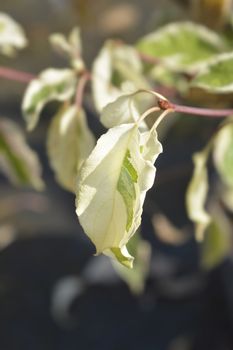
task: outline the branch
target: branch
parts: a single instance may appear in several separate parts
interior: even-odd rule
[[[158,100],[158,105],[162,110],[173,109],[173,111],[181,113],[185,113],[199,116],[203,116],[211,118],[217,118],[226,117],[232,115],[233,115],[233,109],[216,109],[202,108],[187,106],[180,105],[171,103],[170,101],[166,100]]]
[[[165,110],[170,109],[177,112],[212,118],[219,118],[228,116],[233,115],[233,109],[214,109],[202,108],[180,105],[176,104],[169,102],[171,101],[159,99],[158,101],[158,105],[161,110]],[[36,78],[36,75],[29,73],[16,70],[1,66],[0,67],[0,78],[3,78],[15,81],[24,83],[28,83],[32,80]],[[91,72],[85,71],[81,77],[77,86],[76,101],[77,105],[80,106],[82,105],[84,91],[86,84],[91,78]],[[152,58],[149,56],[143,54],[143,58],[149,62],[150,60],[155,62],[156,59]]]
[[[6,79],[24,83],[28,83],[32,80],[36,78],[36,76],[30,73],[28,73],[12,69],[7,68],[2,66],[0,66],[0,78],[4,78]]]
[[[77,86],[76,97],[76,104],[80,109],[83,103],[83,97],[85,88],[88,81],[91,80],[91,73],[89,71],[85,71],[80,78],[80,79]]]

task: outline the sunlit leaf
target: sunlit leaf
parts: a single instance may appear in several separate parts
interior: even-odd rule
[[[9,16],[6,14],[1,12],[0,15],[0,52],[8,56],[10,56],[14,55],[17,49],[22,49],[27,45],[27,41],[23,28],[17,23]]]
[[[87,158],[94,147],[95,143],[95,139],[88,127],[84,110],[78,109],[75,105],[63,107],[53,119],[49,131],[47,145],[48,154],[51,166],[55,173],[58,182],[65,188],[73,192],[75,191],[75,184],[77,180],[77,173],[84,160]]]
[[[71,60],[71,63],[74,68],[79,72],[83,70],[85,66],[83,61],[81,57],[82,55],[82,44],[80,34],[80,30],[78,27],[74,27],[72,31],[70,33],[68,37],[65,37],[63,34],[59,33],[54,33],[50,35],[49,40],[52,46],[58,53]]]
[[[220,53],[224,48],[223,42],[217,34],[203,26],[189,22],[176,22],[165,26],[152,33],[147,35],[141,39],[137,45],[140,52],[160,60],[172,70],[188,70],[196,68],[201,63],[211,58],[216,54]]]
[[[28,86],[25,93],[23,101],[22,108],[25,120],[27,124],[28,130],[32,130],[36,125],[39,119],[39,116],[44,106],[49,102],[54,100],[59,101],[65,101],[72,97],[75,91],[76,81],[75,73],[69,69],[52,69],[52,68],[44,71],[40,74],[38,78],[33,80]]]
[[[161,145],[158,141],[156,131],[147,132],[142,136],[138,129],[137,124],[124,124],[111,129],[99,139],[96,146],[88,158],[84,163],[80,171],[80,177],[77,189],[77,194],[76,203],[79,220],[84,230],[95,245],[97,254],[102,253],[115,257],[119,262],[128,267],[132,267],[132,262],[133,258],[127,252],[126,245],[141,223],[142,208],[147,190],[153,185],[155,174],[155,168],[153,164],[162,149]]]
[[[137,232],[132,238],[127,246],[130,252],[135,258],[134,265],[132,270],[130,270],[124,266],[114,259],[112,262],[115,269],[120,276],[128,285],[132,292],[132,293],[139,294],[143,292],[145,285],[146,279],[148,275],[150,263],[151,253],[151,248],[149,242],[145,241],[140,236]]]
[[[140,116],[140,112],[139,111],[138,106],[136,106],[134,96],[135,98],[135,94],[126,94],[128,95],[123,95],[119,97],[114,101],[108,104],[104,107],[100,117],[100,120],[105,127],[109,128],[126,123],[131,123],[138,120]]]
[[[207,90],[208,92],[219,93],[233,93],[233,68],[232,70],[233,63],[233,53],[225,53],[227,54],[218,55],[214,61],[210,64],[203,68],[198,74],[192,81],[191,86],[198,87]]]
[[[122,95],[112,102],[106,105],[103,109],[100,118],[100,120],[105,127],[109,128],[126,123],[131,123],[137,121],[145,110],[146,110],[150,107],[157,105],[158,99],[162,99],[165,100],[165,98],[161,95],[149,90],[138,90],[132,93]],[[144,122],[140,127],[143,131],[148,129]]]
[[[210,216],[204,208],[208,192],[208,176],[206,164],[208,156],[208,152],[204,151],[194,154],[193,158],[194,164],[194,170],[193,175],[188,187],[186,195],[186,204],[188,216],[195,224],[195,229],[196,237],[199,241],[203,239],[204,232],[210,222]]]
[[[233,188],[233,123],[229,123],[220,129],[215,138],[214,143],[214,148],[213,157],[216,169],[220,175],[223,182],[227,185]]]
[[[9,178],[11,182],[17,185],[27,186],[31,186],[38,190],[42,189],[44,185],[41,176],[41,169],[39,161],[37,156],[35,152],[31,150],[29,146],[26,144],[25,139],[21,131],[17,125],[11,121],[4,119],[0,119],[0,170]]]
[[[149,88],[148,84],[143,75],[142,69],[143,69],[140,59],[136,50],[129,46],[119,44],[112,41],[107,41],[94,62],[92,73],[92,85],[95,105],[98,111],[101,111],[104,106],[111,102],[124,93],[130,93],[141,88]]]

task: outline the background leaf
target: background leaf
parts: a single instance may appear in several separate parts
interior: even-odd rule
[[[95,139],[88,127],[84,110],[78,109],[75,105],[63,107],[53,119],[49,130],[47,142],[47,150],[51,166],[55,173],[58,182],[65,188],[73,192],[75,191],[78,171],[85,159],[87,158],[94,147],[95,143]]]
[[[0,170],[9,178],[11,182],[17,185],[27,186],[31,186],[38,190],[43,189],[44,185],[41,176],[41,169],[39,161],[37,156],[35,152],[31,150],[29,146],[26,144],[25,139],[21,131],[17,125],[11,121],[4,119],[0,119]]]
[[[154,32],[145,36],[138,42],[137,47],[140,52],[151,56],[167,65],[172,70],[188,70],[196,68],[201,63],[211,58],[215,55],[221,52],[224,48],[223,42],[217,34],[203,26],[189,22],[178,22],[176,23],[169,24]]]
[[[49,40],[52,46],[58,53],[67,58],[71,60],[71,64],[75,70],[79,72],[84,70],[85,66],[85,65],[81,57],[82,57],[82,43],[80,34],[80,30],[78,27],[74,27],[67,38],[61,33],[54,33],[50,35]]]
[[[204,232],[210,222],[210,216],[206,211],[204,207],[207,196],[208,190],[208,176],[206,164],[208,156],[208,151],[207,153],[206,148],[204,151],[194,154],[193,158],[194,166],[194,171],[186,193],[186,204],[188,216],[195,224],[195,231],[197,240],[202,240]]]
[[[25,93],[23,101],[22,107],[24,118],[27,124],[28,130],[32,130],[36,125],[39,119],[40,114],[44,106],[49,102],[54,100],[61,101],[65,101],[71,98],[75,91],[77,81],[75,75],[74,71],[70,69],[55,69],[51,68],[42,72],[37,79],[33,80],[28,86]]]
[[[228,53],[226,54],[218,55],[214,61],[210,64],[203,68],[198,74],[191,82],[191,86],[201,88],[209,92],[220,93],[233,93],[233,53]]]
[[[128,46],[108,40],[104,45],[94,62],[92,72],[92,85],[94,100],[96,108],[99,112],[108,104],[124,93],[130,93],[141,88],[149,88],[149,86],[143,75],[143,67],[137,52],[133,47]]]
[[[229,123],[222,127],[217,134],[214,141],[214,148],[213,157],[215,166],[223,182],[229,187],[233,188],[233,123]]]
[[[11,18],[11,17],[4,13],[0,12],[0,52],[8,56],[13,56],[15,53],[17,49],[22,49],[27,45],[27,41],[23,28]]]
[[[201,247],[201,260],[202,266],[206,269],[212,269],[222,263],[226,257],[230,254],[232,245],[232,230],[231,223],[226,216],[224,212],[219,205],[215,205],[211,210],[212,221],[208,227],[206,231],[205,237],[203,243]]]

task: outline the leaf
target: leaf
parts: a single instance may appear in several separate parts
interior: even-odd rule
[[[231,187],[221,184],[223,185],[219,188],[221,189],[220,194],[221,201],[227,209],[228,210],[232,212],[233,212],[233,187]]]
[[[100,118],[101,123],[107,128],[109,128],[126,123],[131,123],[138,120],[140,116],[140,113],[138,108],[135,103],[134,99],[135,93],[131,94],[123,95],[119,97],[114,101],[106,105],[103,109]]]
[[[39,120],[39,116],[44,106],[49,102],[54,100],[59,101],[65,101],[71,98],[74,94],[77,81],[76,80],[75,74],[72,70],[68,69],[55,69],[51,68],[42,72],[37,79],[34,79],[28,86],[25,93],[23,101],[22,108],[25,120],[27,124],[28,130],[33,130]]]
[[[11,121],[4,119],[0,119],[0,168],[3,173],[9,178],[11,182],[17,185],[27,186],[31,186],[38,190],[43,190],[44,184],[41,178],[41,169],[39,161],[36,153],[29,148],[21,131],[17,125]]]
[[[78,108],[74,105],[66,106],[60,109],[59,113],[54,117],[50,126],[47,141],[47,150],[51,166],[55,173],[57,181],[65,188],[73,192],[75,191],[78,171],[85,159],[87,158],[94,147],[95,143],[95,139],[88,127],[84,110]]]
[[[122,44],[118,44],[113,41],[107,41],[94,62],[92,72],[92,85],[94,100],[96,108],[99,112],[108,104],[124,93],[128,93],[143,88],[149,88],[148,84],[143,75],[143,67],[137,52],[134,48]]]
[[[161,62],[161,64],[158,64],[154,66],[149,70],[148,74],[150,78],[158,84],[163,86],[164,87],[172,88],[176,90],[181,94],[185,94],[189,86],[188,76],[182,75],[181,76],[180,72],[172,71]]]
[[[141,223],[142,208],[147,190],[153,185],[155,174],[155,168],[153,164],[159,154],[162,150],[161,144],[157,141],[157,135],[155,130],[142,134],[139,132],[137,124],[132,123],[118,126],[111,129],[99,139],[96,146],[81,168],[79,181],[77,189],[76,205],[77,209],[76,211],[83,229],[95,245],[97,254],[103,253],[107,255],[113,256],[122,264],[128,267],[132,267],[132,258],[127,251],[126,245]]]
[[[152,106],[157,104],[158,98],[166,100],[162,95],[158,94],[153,91],[147,90],[138,90],[133,93],[122,95],[112,102],[106,105],[103,109],[100,118],[100,120],[105,127],[109,128],[126,123],[130,123],[138,121],[143,112]],[[144,121],[140,127],[144,131],[148,129]]]
[[[11,17],[4,13],[0,12],[0,52],[8,56],[13,56],[15,53],[17,49],[22,49],[27,45],[27,41],[23,28],[11,18]]]
[[[216,59],[209,64],[203,67],[192,81],[191,84],[192,87],[197,87],[208,91],[214,93],[233,93],[233,68],[232,70],[233,62],[233,52],[216,56]]]
[[[167,25],[154,32],[147,35],[141,39],[137,45],[137,47],[141,53],[148,55],[157,59],[167,65],[171,70],[178,71],[183,71],[195,69],[199,64],[211,58],[216,54],[220,53],[224,48],[223,42],[217,34],[203,26],[189,22],[176,22]]]
[[[54,33],[48,37],[51,44],[55,51],[67,58],[71,60],[71,64],[75,70],[79,72],[82,71],[85,67],[85,65],[81,57],[82,55],[82,44],[80,34],[80,30],[78,27],[74,27],[67,38],[62,34],[60,33]]]
[[[135,256],[135,260],[133,270],[130,270],[124,266],[114,259],[112,260],[113,266],[122,279],[127,283],[132,293],[137,294],[141,294],[143,291],[145,286],[145,282],[149,272],[150,261],[151,255],[151,248],[150,244],[146,241],[142,239],[138,232],[132,237],[132,238],[126,248]]]
[[[210,216],[206,211],[204,207],[208,191],[208,175],[207,171],[206,164],[208,157],[208,153],[205,148],[204,151],[194,154],[193,158],[194,164],[194,172],[186,193],[186,204],[188,216],[195,224],[195,231],[197,240],[200,241],[203,239],[203,235],[205,230],[210,222]]]
[[[214,142],[214,146],[213,157],[215,166],[223,182],[228,186],[233,188],[233,123],[228,123],[219,130],[215,138]]]
[[[223,210],[217,205],[211,212],[212,216],[212,221],[207,229],[203,243],[201,249],[201,260],[202,266],[206,269],[212,269],[218,265],[229,255],[231,251],[232,241],[232,232],[231,223],[226,216]]]

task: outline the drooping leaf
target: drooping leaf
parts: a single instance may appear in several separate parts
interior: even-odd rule
[[[17,23],[9,16],[6,14],[1,12],[0,15],[0,52],[8,56],[11,56],[15,54],[16,50],[21,49],[22,49],[27,45],[27,41],[23,28]]]
[[[18,126],[14,123],[6,119],[0,119],[0,170],[9,178],[11,182],[17,185],[27,186],[31,186],[38,190],[42,190],[44,186],[43,181],[41,178],[41,169],[40,165],[39,160],[36,154],[26,143],[23,134]]]
[[[95,245],[97,254],[102,253],[113,256],[122,264],[128,267],[132,267],[133,258],[127,253],[126,245],[139,226],[141,221],[142,208],[147,190],[153,185],[155,174],[155,168],[153,164],[157,157],[162,151],[161,145],[158,141],[156,131],[148,132],[142,135],[139,131],[136,123],[119,125],[111,129],[99,139],[96,146],[88,158],[84,163],[80,171],[80,176],[77,191],[76,203],[77,209],[76,211],[83,229]]]
[[[95,139],[88,127],[84,110],[78,109],[75,105],[63,107],[53,119],[49,130],[47,142],[47,150],[51,166],[55,173],[58,182],[65,188],[73,192],[75,191],[75,183],[76,185],[78,171],[85,159],[87,158],[94,147],[95,143]]]
[[[137,45],[139,51],[157,59],[167,65],[171,70],[178,71],[194,69],[201,63],[211,58],[222,51],[225,45],[219,36],[214,32],[203,26],[189,22],[178,22],[169,24],[152,33],[147,35],[141,39]]]
[[[210,222],[210,216],[204,208],[208,192],[208,176],[206,163],[208,158],[208,153],[205,148],[204,151],[194,154],[193,158],[194,166],[194,171],[186,193],[186,204],[188,216],[195,224],[195,229],[196,237],[199,241],[203,239],[204,232]]]
[[[80,30],[78,27],[74,27],[67,38],[62,34],[60,33],[54,33],[50,35],[49,40],[53,48],[59,53],[67,58],[71,60],[71,65],[79,72],[83,70],[85,66],[85,65],[81,57],[82,55],[82,44],[80,34]]]
[[[151,248],[149,242],[143,240],[138,232],[137,232],[132,238],[127,246],[127,248],[130,252],[135,258],[134,265],[132,270],[130,270],[124,266],[114,259],[112,262],[115,269],[122,279],[126,282],[133,294],[139,294],[143,292],[145,286],[145,282],[148,275],[151,255]]]
[[[29,84],[26,90],[23,101],[22,108],[25,120],[27,124],[28,130],[32,130],[36,125],[39,119],[39,116],[44,106],[49,102],[54,100],[61,101],[65,101],[72,97],[75,91],[76,81],[75,73],[69,69],[52,69],[52,68],[44,71],[35,79]]]
[[[143,68],[137,52],[134,48],[124,45],[120,45],[112,41],[107,41],[94,62],[92,73],[92,86],[95,105],[98,111],[102,111],[102,108],[124,93],[128,93],[143,88],[150,88],[142,73]]]
[[[222,127],[217,134],[214,141],[214,148],[213,157],[216,169],[221,177],[222,181],[229,187],[233,188],[233,123],[229,123]]]
[[[191,86],[200,88],[208,91],[214,93],[233,93],[233,68],[232,70],[233,62],[233,52],[216,56],[216,59],[212,61],[212,62],[201,69],[196,77],[191,81]]]

